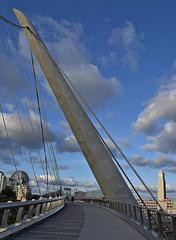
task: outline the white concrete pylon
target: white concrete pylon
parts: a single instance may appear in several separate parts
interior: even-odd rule
[[[46,50],[41,42],[38,38],[39,36],[31,22],[29,21],[23,13],[18,10],[14,9],[14,13],[19,21],[21,26],[29,27],[33,33],[33,34],[28,30],[24,28],[24,32],[29,42],[30,46],[38,61],[55,96],[70,126],[91,169],[102,191],[107,199],[112,199],[117,200],[123,202],[128,202],[136,204],[136,201],[133,195],[120,173],[107,150],[98,135],[94,126],[76,98],[59,69],[57,65],[52,61],[50,54]]]

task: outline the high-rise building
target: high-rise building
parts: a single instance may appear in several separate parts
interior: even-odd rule
[[[158,201],[160,205],[164,210],[165,211],[170,214],[176,214],[176,200],[174,199],[166,198],[166,186],[165,175],[163,171],[161,169],[158,174],[158,191],[157,193],[158,197]],[[139,205],[142,206],[143,206],[143,202],[144,202],[147,207],[154,210],[159,210],[159,206],[157,204],[155,200],[151,199],[143,199],[143,201],[142,203],[141,200],[138,200]]]
[[[4,173],[1,171],[0,172],[0,192],[2,192],[2,190],[5,190],[7,185],[6,177]]]
[[[24,199],[22,198],[29,199],[31,195],[31,192],[29,186],[26,184],[22,184],[20,185],[16,185],[15,188],[16,196],[16,200],[22,201],[20,200]]]
[[[166,199],[166,188],[165,175],[163,171],[161,169],[158,174],[158,183],[157,192],[157,196],[159,201],[162,200]]]
[[[31,192],[29,186],[29,177],[26,172],[22,171],[17,171],[13,173],[11,177],[14,180],[15,184],[14,191],[15,189],[16,195],[16,199],[18,200],[22,200],[23,198],[28,199],[29,199],[29,198],[31,194]]]
[[[13,178],[9,177],[7,177],[7,186],[11,188],[13,192],[14,190],[15,192],[15,180]]]

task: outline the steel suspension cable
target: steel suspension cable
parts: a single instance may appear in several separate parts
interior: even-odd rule
[[[39,119],[37,118],[35,105],[32,103],[32,106],[35,118],[36,124],[38,125],[39,133],[40,135],[40,126]],[[54,185],[53,181],[51,181],[51,185]],[[51,179],[51,175],[49,171],[49,173]],[[48,148],[47,147],[47,143],[46,146],[47,150]],[[55,187],[53,186],[52,186],[53,188]],[[42,111],[41,112],[42,114]],[[41,159],[41,156],[40,157]]]
[[[120,169],[123,174],[126,178],[129,183],[134,191],[137,195],[138,197],[141,201],[145,208],[148,209],[148,208],[144,201],[140,195],[131,181],[121,166],[118,162],[115,156],[107,144],[97,130],[97,133],[99,137],[103,143],[113,159],[114,159],[115,162]],[[151,213],[151,216],[156,225],[159,226],[159,223],[156,221],[155,216],[154,217]],[[164,236],[166,236],[165,233]]]
[[[39,91],[38,87],[36,74],[35,69],[34,60],[32,52],[32,51],[30,48],[31,58],[32,70],[34,79],[35,89],[37,101],[38,110],[39,114],[40,122],[40,127],[42,138],[44,154],[45,159],[46,175],[46,194],[48,191],[48,161],[46,151],[46,146],[44,132],[42,118],[41,110],[40,105]]]
[[[120,148],[116,142],[112,137],[108,131],[100,120],[97,116],[93,110],[82,95],[74,85],[68,77],[63,71],[60,66],[60,70],[63,75],[63,76],[67,81],[75,92],[85,105],[86,107],[94,117],[103,130],[109,138],[116,148],[123,158],[127,163],[133,171],[137,177],[146,189],[150,195],[160,208],[163,209],[156,198],[155,197],[143,180],[137,172],[136,170],[128,159],[127,157]],[[83,105],[82,106],[83,108]]]
[[[26,199],[25,196],[22,185],[20,180],[19,173],[17,166],[17,165],[13,149],[12,143],[10,138],[9,135],[5,119],[1,103],[0,105],[0,110],[3,123],[7,139],[9,141],[10,147],[9,147],[13,163],[16,173],[17,173],[18,183],[20,187],[20,189],[24,199]]]
[[[27,111],[29,118],[30,125],[34,136],[37,140],[37,136],[35,132],[31,118],[28,104],[26,99],[24,100]],[[42,159],[40,153],[41,152],[37,149],[38,158],[42,168],[43,174],[45,180],[46,182],[46,177],[44,168]]]
[[[31,152],[28,147],[26,143],[25,145],[28,155],[32,168],[33,174],[34,174],[35,182],[36,182],[39,194],[41,197],[41,193],[39,184],[36,174],[33,161],[32,157]],[[22,119],[19,109],[16,99],[15,98],[16,107],[18,115],[18,116],[22,130],[23,135],[26,137],[27,135],[25,130],[24,127],[22,120]]]
[[[40,107],[39,92],[37,86],[37,82],[35,70],[34,61],[31,49],[30,48],[31,57],[31,61],[33,74],[35,82],[36,97],[37,97],[38,108],[40,120],[41,131],[42,137],[43,146],[45,159],[46,169],[46,177],[47,181],[46,194],[48,191],[48,166],[46,152],[45,139],[44,135],[42,119]],[[33,33],[31,29],[27,26],[21,26],[17,24],[16,24],[4,17],[5,16],[0,15],[0,20],[4,21],[5,23],[9,24],[14,27],[21,29],[25,29],[29,31],[35,38],[40,39],[40,36]],[[46,47],[44,43],[42,44]]]
[[[57,163],[56,156],[52,142],[48,145],[50,146],[50,150],[53,156],[54,162],[56,169],[55,168],[56,174],[56,175],[59,187],[60,187],[60,191],[62,192],[61,182],[60,178],[59,169]],[[42,97],[41,96],[41,106],[43,114],[44,119],[47,125],[47,134],[49,137],[49,128],[48,121],[46,113],[43,102]]]
[[[107,130],[98,118],[94,112],[91,108],[87,103],[83,97],[76,88],[66,75],[62,70],[60,66],[59,67],[60,71],[62,72],[63,76],[65,75],[69,82],[72,86],[73,90],[74,88],[78,95],[79,93],[80,98],[84,101],[88,108],[96,118],[102,128],[111,140],[114,145],[117,149],[123,158],[128,164],[138,178],[149,193],[152,198],[157,204],[160,208],[161,210],[162,208],[161,206],[153,194],[147,186],[143,180],[137,172],[133,166],[129,161],[125,154],[124,154],[120,148],[111,136]],[[49,53],[48,49],[44,43],[41,39],[39,35],[34,34],[30,28],[28,27],[22,26],[15,24],[14,24],[10,21],[6,19],[1,17],[1,19],[10,24],[14,26],[20,28],[18,27],[29,30],[34,37],[40,41],[45,49],[49,55],[51,59],[56,66],[58,66],[58,65]]]
[[[41,132],[40,131],[40,126],[39,119],[37,117],[35,105],[32,103],[32,107],[33,111],[32,109],[35,119],[36,125],[38,126],[39,134],[39,136]],[[36,133],[35,133],[31,118],[28,104],[26,100],[25,99],[25,104],[26,104],[29,116],[30,121],[31,123],[32,131],[33,131],[35,136],[37,137]],[[43,164],[43,162],[41,158],[40,152],[38,151],[39,158],[43,169],[44,169]],[[51,185],[54,185],[53,181],[51,181]],[[49,171],[49,175],[51,179],[51,175]],[[47,150],[48,149],[47,147],[47,143],[46,146]],[[53,186],[52,186],[53,188],[55,187]],[[44,175],[45,177],[45,172]],[[44,173],[44,170],[43,171]]]

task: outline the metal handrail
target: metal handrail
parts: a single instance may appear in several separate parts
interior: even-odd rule
[[[176,215],[174,215],[161,211],[148,208],[138,205],[131,204],[123,202],[119,202],[114,200],[100,199],[94,199],[90,198],[88,199],[79,199],[87,202],[91,202],[102,206],[107,207],[115,211],[124,216],[130,220],[137,223],[137,224],[151,232],[153,232],[158,239],[172,239],[176,240]]]
[[[42,199],[17,202],[13,202],[1,203],[0,206],[0,239],[4,239],[10,235],[15,233],[40,221],[52,215],[57,212],[64,207],[65,203],[65,198],[63,197],[54,197],[56,198]]]
[[[21,201],[17,202],[10,202],[0,203],[0,210],[4,209],[8,209],[22,207],[33,205],[42,204],[50,202],[52,202],[60,200],[64,200],[64,197],[56,197],[58,198],[47,199],[35,200],[31,200],[20,202]]]

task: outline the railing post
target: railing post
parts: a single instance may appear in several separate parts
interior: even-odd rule
[[[37,217],[41,214],[40,213],[41,204],[37,204],[35,213],[35,217]]]
[[[122,204],[123,203],[119,202],[119,208],[120,206],[119,210],[120,208],[120,213],[122,213]]]
[[[6,229],[7,229],[8,225],[7,221],[8,223],[8,217],[10,210],[11,209],[5,209],[3,213],[1,224],[1,228]]]
[[[161,213],[159,212],[157,212],[158,225],[159,229],[159,236],[162,236],[163,234],[163,229],[162,224]]]
[[[125,209],[125,214],[127,217],[127,207],[126,203],[124,203]]]
[[[172,218],[172,225],[174,237],[174,240],[176,240],[176,217],[174,215]]]
[[[45,204],[42,204],[42,207],[41,214],[45,214],[47,203],[43,203]]]
[[[115,210],[117,213],[117,202],[115,200]]]
[[[115,201],[113,199],[113,210],[115,210]]]
[[[144,222],[143,219],[143,214],[142,209],[143,208],[139,207],[140,218],[140,222],[142,226]]]
[[[27,217],[27,220],[30,220],[32,217],[33,213],[34,205],[30,205],[32,206],[29,206]],[[31,201],[36,201],[34,199]]]
[[[131,205],[129,203],[128,207],[129,205],[129,217],[133,216],[131,214]]]
[[[48,202],[46,208],[46,212],[49,212],[50,211],[51,203],[52,202]]]
[[[121,203],[121,207],[122,213],[123,215],[123,203]]]
[[[121,213],[121,203],[119,201],[118,204],[119,213]]]
[[[109,208],[111,208],[111,203],[109,199],[108,202]]]
[[[16,218],[15,224],[21,224],[22,220],[23,210],[25,208],[21,207],[18,209],[18,212]]]
[[[23,212],[24,207],[19,207],[18,212],[16,218],[15,224],[21,224],[22,220]],[[21,202],[25,202],[26,200],[27,199],[22,199]]]
[[[147,213],[148,225],[148,230],[151,230],[152,228],[151,215],[150,211],[151,210],[147,209]]]
[[[137,219],[136,206],[135,205],[133,206],[134,212],[134,220],[138,220]]]

